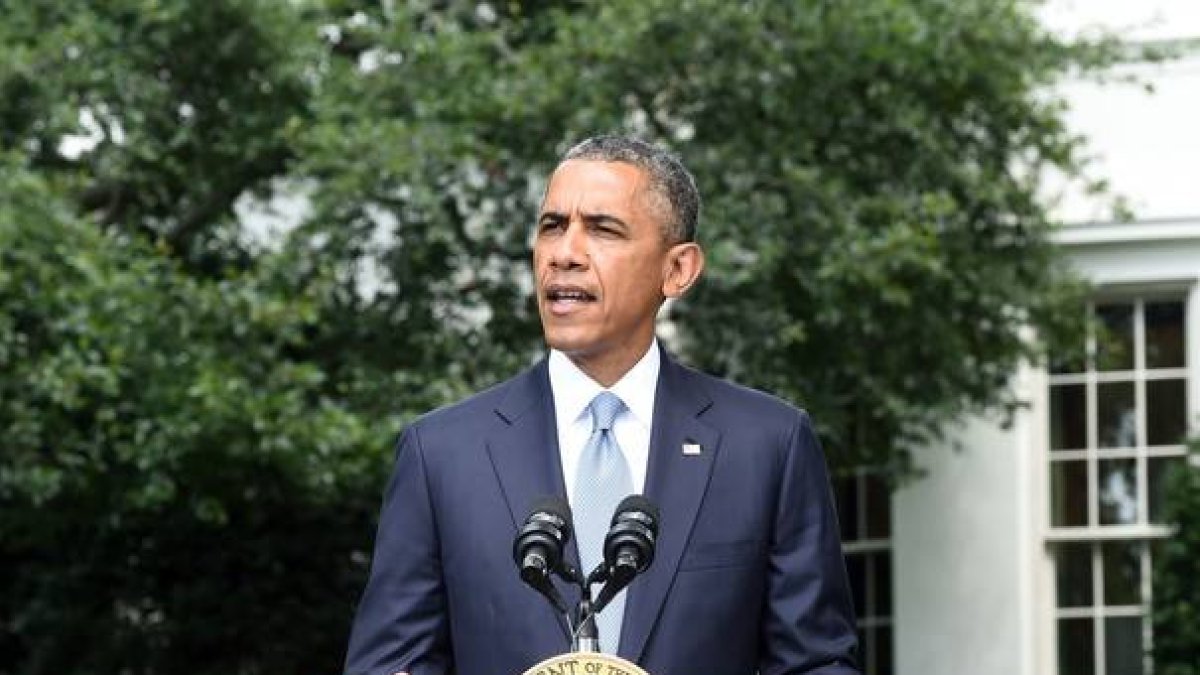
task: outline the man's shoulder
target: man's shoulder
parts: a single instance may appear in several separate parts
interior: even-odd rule
[[[507,407],[526,405],[533,403],[543,385],[545,365],[542,361],[499,383],[495,384],[458,401],[437,408],[420,416],[408,426],[422,431],[440,429],[468,431],[494,419]]]
[[[728,379],[707,373],[676,362],[675,367],[679,369],[681,379],[688,387],[692,387],[706,395],[713,403],[711,413],[741,417],[753,417],[759,420],[776,421],[781,424],[793,425],[799,420],[808,420],[808,415],[805,410],[773,394],[743,385]]]

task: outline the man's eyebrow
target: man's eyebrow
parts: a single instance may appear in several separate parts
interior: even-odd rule
[[[612,214],[601,212],[585,213],[581,214],[582,219],[587,225],[610,224],[615,224],[622,228],[628,229],[628,224],[622,219]],[[552,209],[546,209],[538,216],[537,223],[554,222],[561,222],[569,219],[569,215]]]
[[[620,218],[614,215],[602,212],[595,213],[582,213],[582,219],[590,225],[594,225],[603,223],[614,224],[618,225],[623,228],[628,228],[628,224]]]

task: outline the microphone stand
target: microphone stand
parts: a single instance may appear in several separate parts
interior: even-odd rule
[[[589,591],[582,595],[577,608],[577,625],[571,649],[574,652],[600,652],[598,633],[595,621],[596,614],[593,610]]]
[[[593,600],[591,589],[594,584],[608,581],[609,571],[605,562],[601,561],[597,567],[589,574],[585,581],[580,574],[578,578],[581,593],[579,602],[576,610],[577,624],[572,645],[572,652],[600,652],[598,630],[595,617],[604,608]]]

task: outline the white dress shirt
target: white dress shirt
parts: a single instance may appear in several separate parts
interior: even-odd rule
[[[617,382],[607,390],[620,398],[627,407],[616,418],[612,431],[628,464],[635,493],[643,493],[647,469],[654,403],[661,358],[655,338],[645,355]],[[558,438],[567,496],[574,507],[574,489],[579,458],[592,430],[592,422],[588,407],[594,397],[605,389],[580,369],[562,352],[552,350],[548,359],[549,376],[556,414]]]

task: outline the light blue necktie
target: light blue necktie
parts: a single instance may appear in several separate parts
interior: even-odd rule
[[[603,559],[603,545],[615,509],[622,499],[634,491],[629,467],[612,430],[614,420],[626,406],[616,395],[606,391],[597,395],[589,406],[593,424],[592,431],[582,451],[576,474],[574,514],[577,538],[583,574],[589,574]],[[612,600],[597,617],[596,623],[602,652],[616,653],[619,640],[625,602],[624,590]]]

